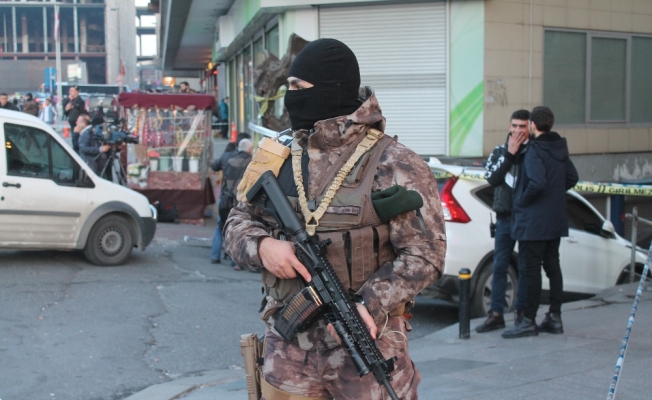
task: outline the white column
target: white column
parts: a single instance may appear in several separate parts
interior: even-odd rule
[[[83,15],[80,18],[79,25],[80,35],[79,33],[81,46],[80,51],[82,53],[86,53],[88,52],[87,45],[87,22],[86,17],[87,16]]]
[[[13,52],[17,54],[17,29],[16,24],[17,26],[16,15],[16,9],[14,5],[12,8],[12,21],[13,41]]]
[[[75,5],[73,8],[73,22],[74,30],[73,28],[74,36],[74,51],[77,55],[79,52],[79,40],[78,21],[78,17],[77,8]]]
[[[47,18],[47,14],[46,7],[43,7],[43,33],[44,53],[48,53],[48,33]]]
[[[24,12],[21,15],[21,26],[22,48],[22,53],[28,53],[29,51],[29,36],[28,31],[27,18]]]

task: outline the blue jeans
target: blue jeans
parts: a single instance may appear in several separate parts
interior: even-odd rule
[[[495,241],[493,259],[493,273],[490,311],[502,315],[507,307],[506,299],[507,273],[509,267],[511,255],[515,245],[515,240],[512,240],[510,234],[510,220],[496,219]]]
[[[211,258],[213,260],[217,260],[221,259],[222,241],[223,241],[222,234],[222,222],[218,212],[216,227],[212,243]],[[218,201],[218,210],[219,208],[219,199]]]

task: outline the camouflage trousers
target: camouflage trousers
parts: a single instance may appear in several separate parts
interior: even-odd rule
[[[266,334],[263,374],[269,384],[288,393],[307,397],[343,400],[374,400],[389,399],[386,389],[376,381],[372,372],[360,378],[345,348],[339,346],[331,349],[319,351],[304,351],[294,344],[287,342],[268,328]],[[391,384],[399,398],[405,400],[414,400],[418,399],[417,388],[422,376],[410,358],[408,350],[407,336],[410,326],[403,316],[395,316],[388,319],[383,335],[376,343],[385,359],[396,356],[398,360],[393,371]]]

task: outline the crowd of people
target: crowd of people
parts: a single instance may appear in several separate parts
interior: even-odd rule
[[[72,131],[72,148],[97,172],[97,167],[103,164],[97,160],[102,154],[108,152],[108,146],[99,144],[97,139],[98,129],[105,121],[102,109],[92,110],[92,116],[87,109],[86,104],[81,97],[77,86],[70,86],[68,98],[64,99],[63,108],[64,117],[68,122]],[[27,113],[36,117],[48,124],[53,125],[59,117],[56,107],[51,97],[47,97],[39,104],[33,97],[32,93],[26,93],[22,98],[10,100],[8,94],[0,92],[0,108]]]
[[[490,184],[495,187],[493,209],[497,215],[494,230],[494,258],[490,312],[487,319],[475,329],[479,333],[505,328],[504,312],[507,304],[505,299],[508,267],[513,249],[518,241],[518,271],[517,296],[515,303],[515,323],[513,327],[503,332],[501,337],[508,338],[535,336],[540,332],[559,334],[564,332],[561,314],[563,279],[559,258],[560,237],[568,236],[568,220],[564,193],[578,182],[578,174],[570,158],[566,139],[552,130],[554,123],[554,113],[547,107],[539,106],[531,110],[517,110],[511,116],[508,135],[505,144],[497,146],[489,157],[486,166],[485,177]],[[535,324],[541,296],[541,267],[550,281],[550,309],[540,324]]]
[[[58,115],[55,107],[52,98],[48,97],[40,104],[34,100],[32,93],[27,93],[20,98],[15,97],[10,101],[8,93],[0,93],[0,108],[15,111],[21,111],[39,118],[40,119],[49,124],[54,124]]]

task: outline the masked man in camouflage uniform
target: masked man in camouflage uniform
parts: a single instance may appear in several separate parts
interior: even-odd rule
[[[446,248],[445,228],[436,182],[426,163],[416,153],[381,133],[380,138],[351,170],[321,219],[316,233],[321,240],[331,238],[327,256],[344,286],[357,302],[357,309],[384,357],[398,357],[391,383],[400,399],[417,399],[417,387],[422,377],[408,354],[407,334],[411,329],[405,307],[423,288],[435,282],[442,273]],[[231,212],[225,227],[226,252],[239,264],[263,268],[264,296],[262,318],[267,324],[263,374],[268,384],[299,399],[387,399],[387,393],[371,373],[360,378],[345,349],[338,344],[335,331],[320,320],[287,343],[272,329],[278,312],[303,286],[302,279],[310,280],[310,275],[296,257],[292,242],[280,240],[272,220],[263,216],[261,209],[242,201]],[[297,56],[290,67],[285,104],[294,130],[293,163],[289,158],[275,172],[281,187],[303,220],[299,198],[303,198],[313,211],[320,203],[336,174],[369,132],[385,130],[385,119],[371,88],[360,88],[360,73],[355,55],[345,44],[333,39],[321,39],[308,44]],[[388,193],[389,188],[404,190],[421,197],[422,203],[408,211],[397,213],[406,202],[399,197],[388,197],[389,204],[371,203],[372,194]],[[278,394],[263,391],[263,399],[274,400]],[[256,154],[249,168],[256,168]],[[297,183],[302,181],[303,190],[298,190]]]

